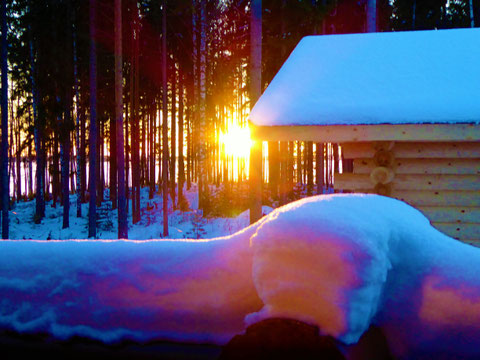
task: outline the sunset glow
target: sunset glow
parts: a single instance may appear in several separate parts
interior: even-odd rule
[[[243,127],[236,123],[231,123],[227,132],[220,132],[220,136],[219,140],[224,149],[226,155],[231,156],[238,158],[248,158],[250,153],[250,148],[252,144],[252,141],[250,137],[250,131],[248,126],[243,126]]]

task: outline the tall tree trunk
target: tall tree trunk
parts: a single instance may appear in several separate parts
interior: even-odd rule
[[[473,28],[475,27],[475,23],[474,12],[473,0],[469,0],[469,9],[470,23],[470,27]]]
[[[194,83],[193,81],[189,81],[187,89],[187,120],[186,124],[187,130],[186,138],[187,144],[187,152],[186,167],[187,165],[186,174],[187,190],[190,190],[191,186],[192,156],[192,137],[191,130],[193,118],[193,103]]]
[[[58,141],[58,126],[60,121],[60,115],[57,118],[57,131],[55,131],[52,151],[52,164],[51,169],[52,169],[51,173],[52,179],[52,194],[53,198],[52,207],[55,208],[59,197],[59,182],[60,184],[59,175],[59,164]]]
[[[87,97],[86,96],[85,91],[82,96],[82,101],[80,104],[80,131],[81,129],[80,138],[81,136],[80,143],[80,166],[81,170],[80,173],[81,185],[80,183],[81,191],[81,204],[86,203],[87,179],[87,171],[86,164],[87,166],[86,147],[86,116],[85,111],[86,105],[83,99]]]
[[[199,1],[200,13],[200,40],[199,63],[199,109],[198,138],[198,153],[199,179],[198,183],[199,201],[199,208],[203,210],[204,214],[209,213],[209,189],[207,181],[207,166],[206,157],[207,153],[206,112],[206,5],[204,1]]]
[[[252,109],[261,94],[261,88],[262,40],[262,0],[252,0],[251,5],[250,33],[251,47],[251,73],[250,106]],[[250,154],[250,178],[251,196],[250,219],[250,223],[254,223],[262,217],[262,141],[254,141]]]
[[[307,194],[308,196],[312,195],[313,189],[313,144],[311,141],[307,142],[306,143],[306,154],[305,158],[306,162]]]
[[[31,142],[29,140],[28,145],[28,199],[30,200],[33,193],[33,179],[32,174],[33,170],[32,159],[32,154],[31,150],[32,150]]]
[[[125,204],[127,217],[128,219],[129,199],[129,181],[130,175],[129,177],[130,167],[130,156],[129,133],[129,112],[131,109],[129,111],[129,100],[126,96],[125,103],[125,136],[124,138],[125,142],[124,146],[125,156]],[[126,86],[128,89],[128,81],[130,75],[126,74],[126,80],[127,78]],[[118,142],[117,145],[118,147]]]
[[[136,37],[134,43],[134,88],[133,97],[134,103],[132,122],[132,137],[135,141],[132,140],[132,204],[136,203],[131,207],[136,211],[132,211],[132,220],[134,224],[140,222],[140,174],[141,170],[140,163],[140,156],[139,152],[140,146],[140,123],[139,100],[139,56],[140,30],[139,17],[137,11],[139,10],[135,10],[135,25]]]
[[[43,144],[43,126],[39,116],[38,105],[39,98],[36,80],[36,64],[33,49],[33,34],[29,26],[30,39],[29,37],[29,46],[31,69],[32,100],[34,123],[34,138],[36,170],[35,181],[36,185],[35,208],[34,222],[38,224],[45,215],[45,160],[44,162],[45,156]]]
[[[317,194],[323,194],[324,178],[324,144],[322,143],[317,143],[316,146],[316,170],[317,190]]]
[[[153,198],[155,191],[155,173],[156,151],[155,147],[156,131],[156,102],[154,98],[152,101],[151,108],[149,114],[149,128],[150,126],[149,135],[149,164],[150,168],[149,173],[149,199]]]
[[[269,186],[272,198],[272,199],[276,200],[278,197],[279,172],[279,143],[276,141],[268,141],[268,154],[269,182]]]
[[[283,205],[287,203],[287,198],[288,170],[287,166],[288,156],[288,142],[282,141],[280,144],[280,201],[280,205]]]
[[[166,11],[166,0],[162,0],[162,74],[162,144],[163,148],[162,171],[163,218],[163,236],[167,237],[169,232],[168,225],[168,126],[167,122],[168,118],[167,91],[167,43],[166,39],[167,33],[166,18],[167,20]]]
[[[377,30],[377,18],[376,20],[377,7],[376,5],[377,1],[375,0],[368,0],[367,3],[367,32],[376,32]]]
[[[125,170],[124,147],[123,120],[123,89],[122,85],[123,81],[122,64],[123,64],[122,55],[122,0],[115,0],[115,73],[115,91],[116,141],[117,170],[118,190],[118,239],[128,239],[128,234],[127,213],[125,193]]]
[[[22,179],[20,166],[21,164],[21,158],[20,137],[20,118],[17,114],[16,125],[15,139],[16,145],[16,172],[17,176],[16,189],[17,196],[16,194],[16,201],[19,202],[21,198],[21,181]],[[17,110],[19,106],[18,102],[17,101]]]
[[[9,203],[9,187],[8,164],[8,75],[7,52],[7,30],[6,7],[6,1],[2,1],[0,13],[1,19],[1,100],[1,127],[2,131],[1,154],[1,185],[2,227],[2,239],[8,239],[9,235],[9,221],[8,217]]]
[[[415,30],[416,28],[416,0],[413,0],[412,13],[412,30]]]
[[[178,173],[178,201],[180,208],[184,209],[185,201],[183,191],[183,187],[185,180],[184,155],[184,77],[180,76],[179,81],[179,103],[178,116],[179,120],[178,125],[179,129],[178,140]]]
[[[67,99],[67,104],[65,108],[64,115],[62,130],[62,140],[60,145],[61,159],[61,181],[62,193],[63,215],[63,228],[69,228],[69,210],[70,206],[69,197],[69,184],[70,152],[70,136],[67,125],[70,121],[70,108],[68,99],[70,95],[69,93]]]
[[[175,210],[176,206],[176,125],[177,127],[176,120],[176,74],[175,63],[174,59],[171,63],[172,67],[172,72],[171,76],[172,80],[171,85],[171,146],[170,169],[170,181],[172,205]]]
[[[70,203],[69,199],[70,191],[69,183],[70,165],[70,153],[71,147],[70,136],[71,113],[72,99],[71,86],[70,86],[73,73],[73,69],[67,60],[62,77],[64,82],[61,87],[65,87],[63,93],[64,98],[63,105],[63,120],[61,124],[60,135],[61,176],[61,185],[63,212],[63,228],[69,228],[69,223]],[[65,53],[70,54],[72,53],[72,31],[71,24],[67,22],[67,27],[66,32],[67,36],[67,40],[64,46]],[[67,2],[67,13],[69,18],[72,19],[72,13],[70,3]]]
[[[96,237],[96,183],[97,179],[96,166],[97,158],[96,154],[97,134],[97,60],[96,37],[96,0],[90,0],[90,65],[90,126],[89,141],[90,145],[89,154],[89,216],[88,237]]]
[[[97,200],[97,207],[100,207],[104,199],[104,187],[105,183],[104,168],[104,123],[101,118],[97,116]]]
[[[109,188],[110,198],[112,205],[112,209],[117,209],[117,148],[116,144],[117,140],[116,131],[116,118],[117,116],[116,113],[110,118],[110,144],[109,161],[110,165],[109,172]]]
[[[75,131],[76,161],[76,165],[77,169],[76,174],[76,216],[81,218],[82,214],[82,210],[81,206],[82,202],[82,168],[80,148],[80,134],[81,130],[80,125],[80,99],[79,92],[78,69],[77,46],[77,31],[76,26],[74,26],[73,33],[73,63],[75,102],[76,106]],[[75,20],[73,19],[73,24],[75,24]]]

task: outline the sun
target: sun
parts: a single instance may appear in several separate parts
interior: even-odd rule
[[[250,131],[248,125],[242,127],[237,124],[230,124],[228,131],[224,132],[220,132],[220,144],[224,146],[224,150],[226,155],[231,156],[238,158],[243,158],[247,159],[250,154],[250,149],[252,145],[252,141],[250,135]]]

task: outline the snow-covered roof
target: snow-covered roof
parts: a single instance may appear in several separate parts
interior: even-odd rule
[[[472,29],[463,29],[314,36],[309,36],[302,39],[258,101],[251,112],[250,121],[258,126],[307,125],[344,125],[448,123],[480,123],[480,28]]]

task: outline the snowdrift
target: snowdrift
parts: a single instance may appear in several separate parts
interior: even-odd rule
[[[179,241],[165,240],[143,241],[4,241],[0,243],[0,328],[22,333],[48,333],[62,340],[78,334],[111,343],[126,339],[145,341],[156,339],[224,344],[235,335],[244,331],[245,326],[271,317],[296,319],[318,326],[323,334],[333,336],[347,346],[355,343],[372,324],[382,328],[394,356],[409,359],[441,355],[445,358],[480,358],[480,249],[456,241],[435,230],[420,212],[400,201],[375,195],[327,195],[304,199],[275,210],[255,224],[231,236],[204,241]]]

